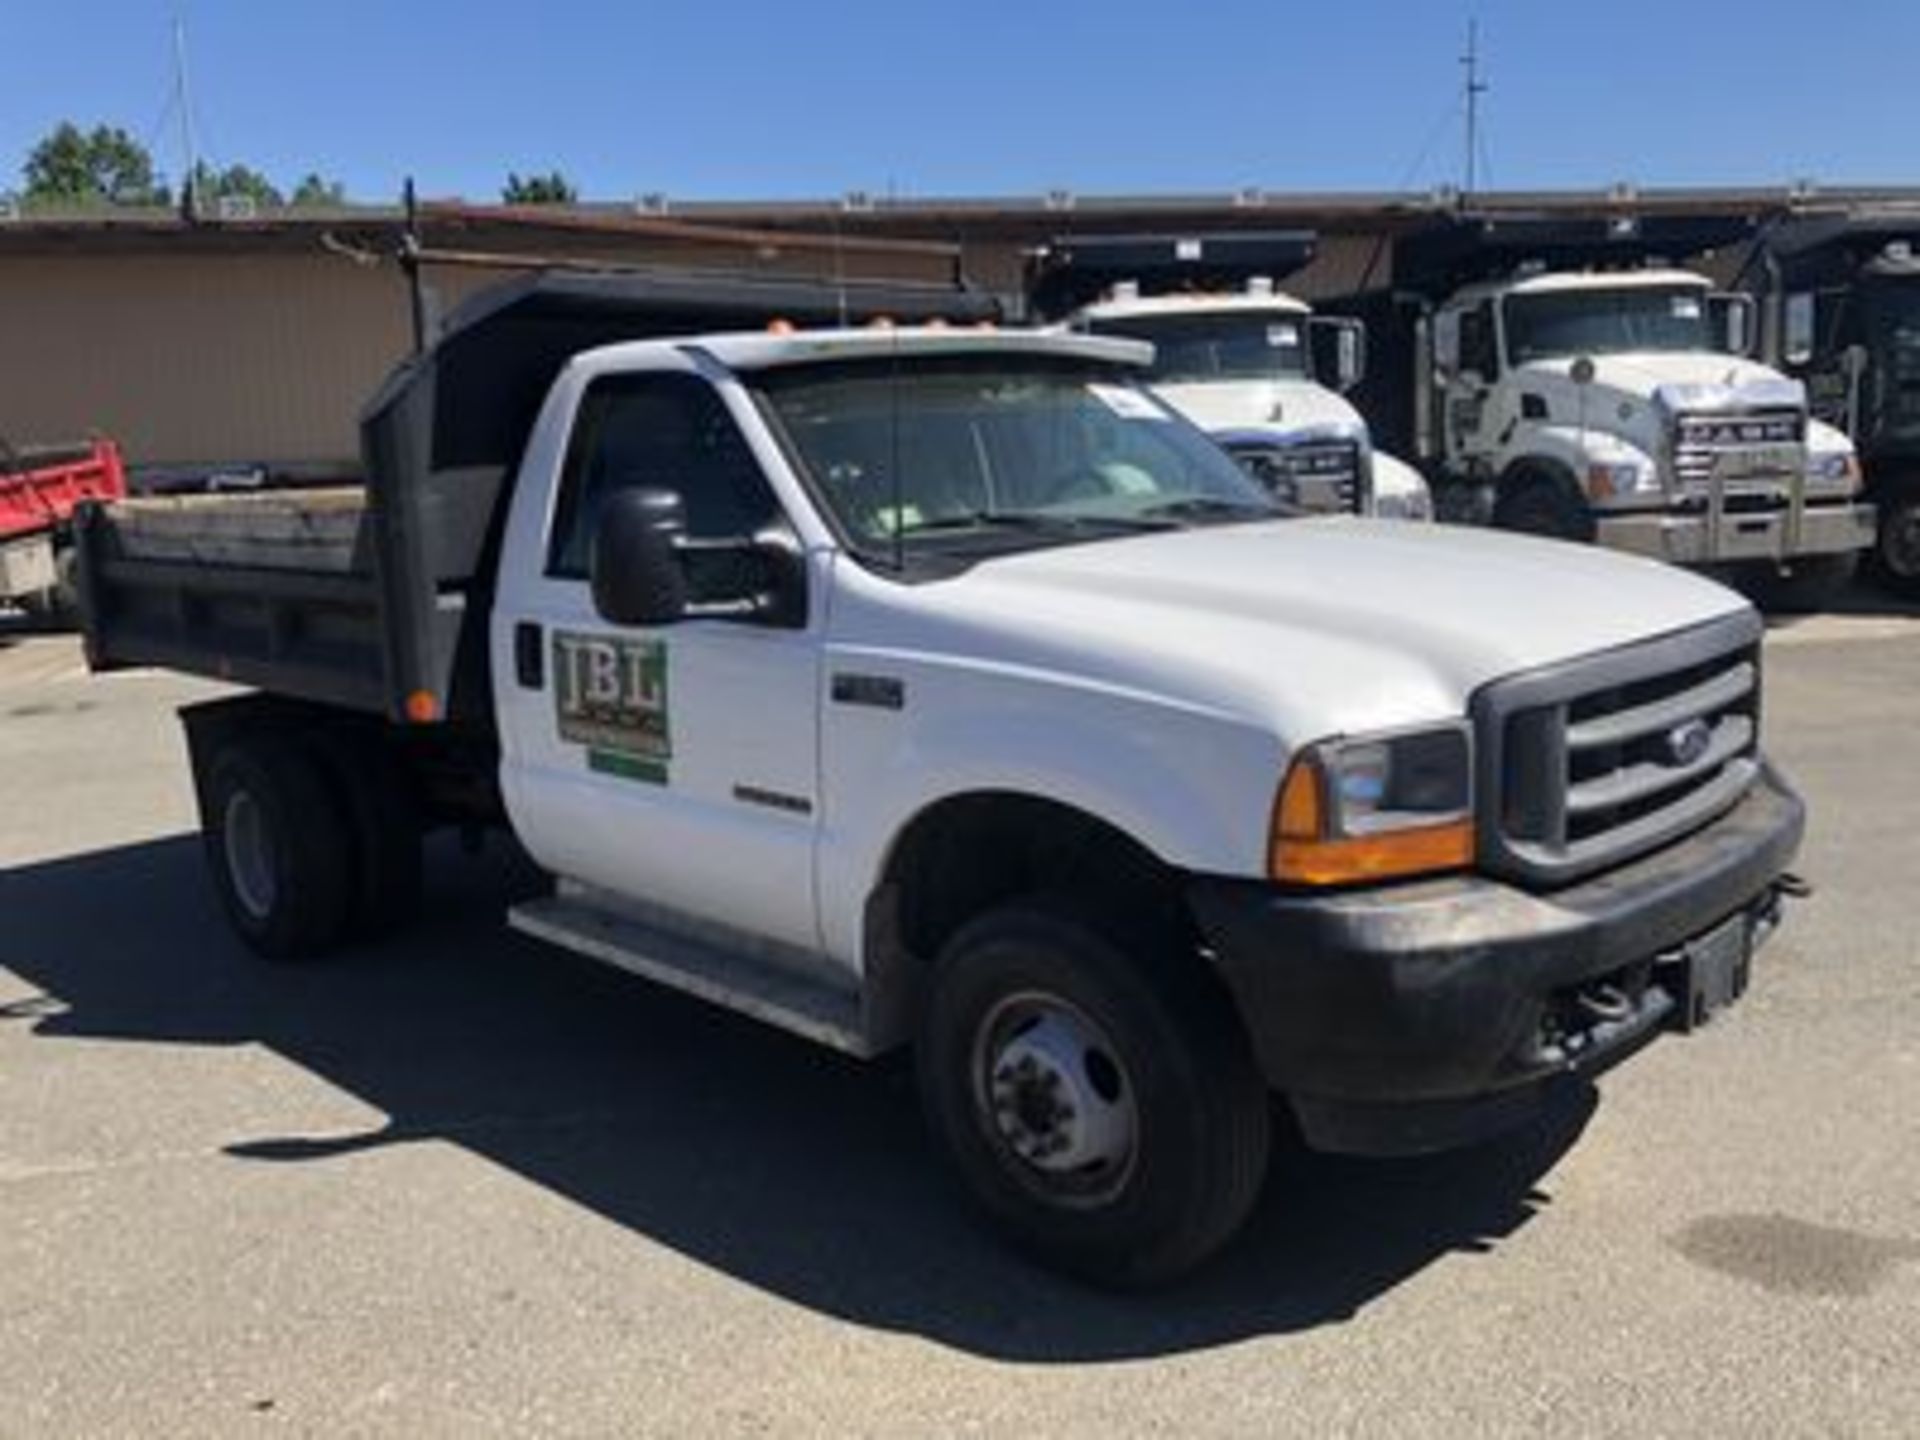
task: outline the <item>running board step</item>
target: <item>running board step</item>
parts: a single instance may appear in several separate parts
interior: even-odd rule
[[[867,1058],[876,1053],[863,1025],[860,1004],[854,995],[784,971],[764,961],[602,910],[580,899],[561,895],[522,903],[508,910],[509,925],[518,931],[749,1016],[856,1057]]]

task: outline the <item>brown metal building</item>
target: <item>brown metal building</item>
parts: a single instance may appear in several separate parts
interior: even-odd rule
[[[403,232],[397,209],[350,209],[190,224],[158,212],[0,218],[0,440],[36,441],[104,434],[119,439],[137,468],[263,465],[290,471],[343,471],[354,467],[357,407],[412,342],[410,301],[397,255]],[[1392,237],[1457,202],[1453,195],[1284,195],[1244,192],[1232,195],[887,201],[852,195],[838,202],[585,206],[563,210],[433,205],[423,211],[422,240],[431,250],[531,255],[571,263],[602,261],[940,280],[960,270],[975,284],[1013,294],[1030,250],[1062,232],[1310,228],[1322,234],[1318,258],[1288,286],[1309,298],[1344,293],[1387,274]],[[1801,189],[1479,194],[1475,209],[1563,213],[1771,214],[1806,205],[1916,199],[1913,189],[1808,193]],[[442,309],[508,270],[435,267],[430,276]]]

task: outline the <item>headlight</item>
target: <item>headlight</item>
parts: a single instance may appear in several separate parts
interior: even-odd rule
[[[1590,498],[1597,501],[1632,495],[1643,489],[1656,489],[1657,476],[1653,468],[1635,461],[1592,463],[1588,466],[1587,489]]]
[[[1860,480],[1860,469],[1856,455],[1848,450],[1811,456],[1808,467],[1811,478],[1820,484],[1834,486],[1845,485],[1850,491],[1858,487]]]
[[[1295,884],[1328,885],[1388,879],[1466,867],[1473,860],[1472,749],[1470,731],[1462,724],[1384,736],[1332,741],[1309,747],[1294,758],[1275,798],[1270,831],[1269,872],[1273,879]]]
[[[1376,517],[1417,521],[1432,521],[1434,512],[1430,492],[1423,489],[1419,491],[1376,493],[1374,507]]]

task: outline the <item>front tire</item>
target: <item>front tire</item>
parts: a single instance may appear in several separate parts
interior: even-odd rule
[[[1594,520],[1586,505],[1567,487],[1544,477],[1519,482],[1501,496],[1494,509],[1493,522],[1496,527],[1518,533],[1582,543],[1592,542],[1595,535]]]
[[[1198,1265],[1236,1233],[1255,1203],[1266,1169],[1272,1131],[1266,1093],[1227,1002],[1169,948],[1164,955],[1114,941],[1082,905],[1060,900],[1036,900],[996,909],[963,927],[943,950],[927,999],[917,1056],[921,1092],[932,1131],[978,1207],[1006,1239],[1042,1261],[1103,1284],[1137,1286],[1170,1280]]]
[[[290,736],[232,743],[214,758],[206,786],[203,835],[213,881],[232,925],[251,948],[262,957],[280,962],[314,957],[331,948],[344,932],[354,910],[353,840],[343,812],[314,753]]]
[[[1871,560],[1871,576],[1881,588],[1903,599],[1920,599],[1920,485],[1911,485],[1876,498],[1879,513],[1876,541]]]

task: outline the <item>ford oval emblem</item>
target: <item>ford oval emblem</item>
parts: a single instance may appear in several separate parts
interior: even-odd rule
[[[1705,754],[1712,742],[1712,730],[1705,720],[1693,719],[1675,726],[1666,733],[1664,740],[1670,763],[1676,766],[1687,766],[1696,762]]]

